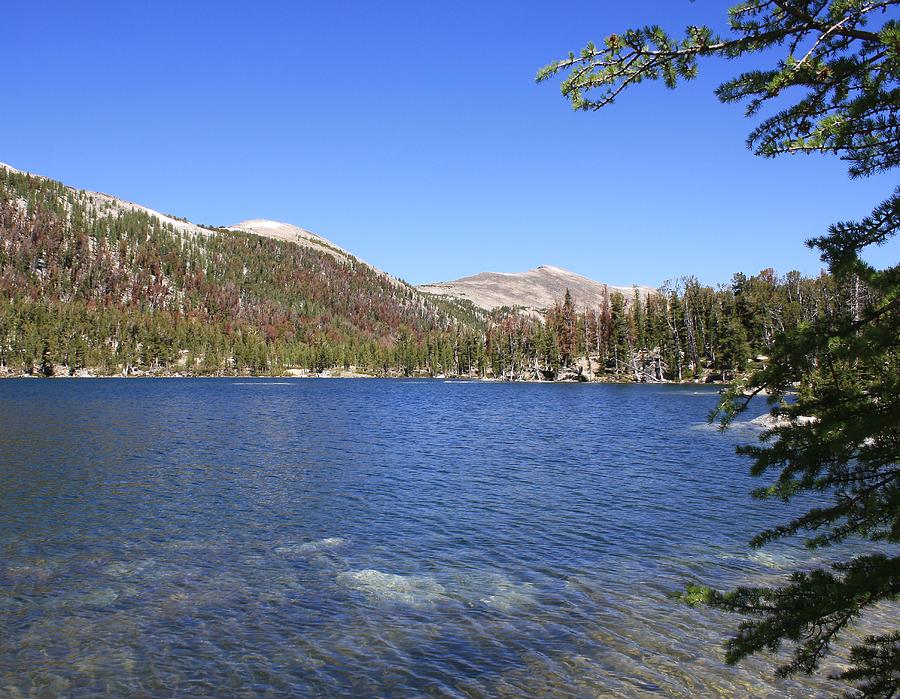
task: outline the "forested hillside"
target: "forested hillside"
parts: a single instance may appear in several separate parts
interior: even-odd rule
[[[390,279],[362,263],[292,243],[229,230],[177,226],[139,210],[130,210],[53,181],[0,168],[0,366],[16,371],[76,371],[85,367],[108,373],[162,370],[201,373],[279,371],[286,367],[357,366],[385,370],[397,364],[397,353],[406,346],[423,344],[428,336],[445,337],[467,319],[457,304],[435,304],[409,286]]]
[[[102,195],[74,190],[59,183],[0,167],[0,374],[251,374],[348,369],[379,375],[455,375],[512,380],[728,380],[764,351],[774,333],[828,314],[858,314],[868,301],[864,287],[838,288],[828,276],[808,280],[793,272],[780,279],[770,270],[748,278],[738,274],[728,288],[713,289],[685,277],[649,295],[612,293],[586,308],[568,293],[542,317],[505,308],[489,314],[465,302],[426,295],[344,253],[230,229],[201,227]]]

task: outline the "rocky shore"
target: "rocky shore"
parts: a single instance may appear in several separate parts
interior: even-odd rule
[[[461,381],[509,383],[615,383],[620,384],[643,383],[698,384],[723,385],[729,382],[693,379],[681,381],[640,381],[629,375],[586,373],[583,366],[561,367],[556,373],[533,368],[517,372],[514,376],[507,375],[439,374],[433,375],[424,371],[408,375],[396,370],[385,372],[365,372],[353,367],[349,369],[331,368],[320,371],[301,369],[286,369],[280,372],[258,373],[240,371],[234,372],[201,373],[181,370],[174,371],[161,368],[145,370],[131,367],[113,374],[99,369],[82,368],[74,369],[60,364],[42,371],[36,368],[29,372],[0,366],[0,379],[46,379],[72,378],[87,379],[122,378],[287,378],[310,379],[367,379],[378,378],[401,379],[431,379]]]

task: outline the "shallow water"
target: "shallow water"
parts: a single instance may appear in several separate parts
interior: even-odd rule
[[[839,687],[825,680],[775,681],[768,658],[756,658],[734,669],[721,663],[721,643],[736,620],[718,613],[687,608],[669,596],[694,579],[720,586],[774,579],[794,565],[815,564],[802,549],[782,545],[751,554],[744,544],[754,532],[787,516],[781,504],[753,502],[747,461],[733,454],[735,444],[754,439],[758,431],[744,428],[723,434],[703,426],[717,393],[706,387],[520,384],[328,380],[61,380],[0,380],[0,695],[6,696],[407,695],[462,696],[801,696],[834,694]]]

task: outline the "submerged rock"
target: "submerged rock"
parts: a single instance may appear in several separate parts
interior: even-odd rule
[[[125,561],[119,561],[108,564],[101,569],[103,574],[113,577],[131,577],[138,576],[142,573],[155,566],[155,561],[148,559],[143,560]]]
[[[429,576],[406,576],[382,572],[377,570],[367,569],[365,570],[345,572],[338,575],[338,582],[363,593],[373,598],[404,603],[414,606],[428,604],[446,596],[445,587]]]
[[[345,544],[346,540],[340,537],[328,537],[322,539],[306,543],[300,546],[299,551],[307,553],[321,551],[319,550],[334,548]]]
[[[289,544],[276,547],[274,550],[276,554],[289,556],[294,555],[298,555],[303,556],[318,553],[341,546],[347,543],[345,538],[337,537],[328,537],[322,539],[301,544]]]
[[[488,595],[481,598],[480,602],[503,612],[510,612],[518,608],[530,605],[535,602],[535,588],[529,583],[515,583],[509,580],[499,579],[494,582]]]
[[[119,592],[112,588],[107,587],[86,591],[71,592],[54,600],[55,606],[80,608],[83,607],[106,607],[113,604],[120,597]]]

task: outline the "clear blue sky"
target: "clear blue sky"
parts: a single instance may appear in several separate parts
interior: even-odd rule
[[[699,79],[673,92],[655,84],[640,85],[600,113],[573,113],[554,85],[533,83],[538,67],[613,32],[654,20],[675,30],[693,22],[720,25],[729,2],[662,0],[630,3],[468,2],[183,2],[137,0],[130,2],[22,2],[5,4],[0,19],[5,97],[0,115],[0,161],[84,188],[103,191],[202,223],[229,224],[248,218],[271,218],[307,227],[387,271],[414,283],[450,279],[486,270],[516,271],[550,263],[609,283],[657,285],[669,277],[691,273],[708,283],[726,282],[736,270],[752,273],[769,266],[815,273],[822,265],[801,243],[836,220],[861,216],[892,191],[896,174],[851,182],[842,163],[822,156],[760,160],[744,149],[749,126],[740,107],[719,105],[712,89],[738,65],[708,62]]]

